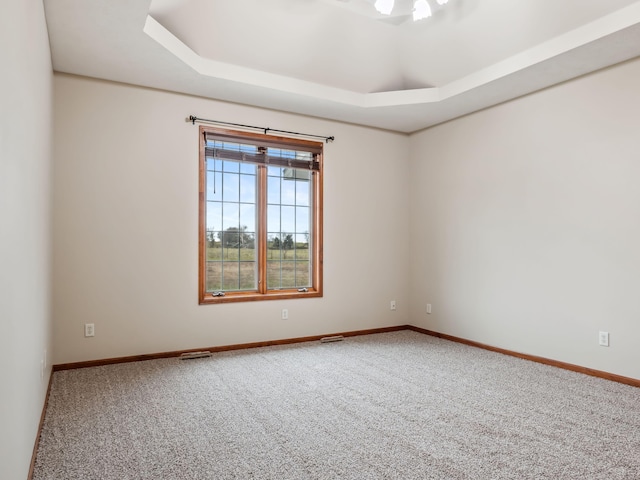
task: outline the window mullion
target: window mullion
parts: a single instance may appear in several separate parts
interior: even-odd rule
[[[258,245],[258,292],[264,294],[267,292],[267,167],[261,164],[258,168],[258,186],[257,190],[258,212],[258,225],[257,229]]]

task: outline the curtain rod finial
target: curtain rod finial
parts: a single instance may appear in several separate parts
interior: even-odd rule
[[[192,115],[190,115],[188,119],[188,120],[192,122],[193,125],[195,125],[195,122],[197,119],[198,118]]]

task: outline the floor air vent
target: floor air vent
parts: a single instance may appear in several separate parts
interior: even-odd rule
[[[190,352],[184,353],[179,356],[179,359],[183,360],[192,359],[211,357],[211,352],[207,351],[198,351],[194,352]]]
[[[330,336],[321,338],[320,341],[322,343],[327,343],[340,341],[344,340],[344,337],[342,335],[339,335],[335,336]]]

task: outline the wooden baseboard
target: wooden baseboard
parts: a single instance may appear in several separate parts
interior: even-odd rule
[[[568,370],[585,374],[640,388],[640,380],[576,365],[546,358],[517,352],[480,343],[462,338],[433,331],[410,325],[407,328],[414,331],[435,337],[491,351],[523,359]]]
[[[537,356],[521,353],[433,331],[410,325],[396,326],[310,336],[258,342],[184,350],[103,359],[54,365],[53,371],[100,366],[123,363],[177,357],[185,353],[207,350],[213,353],[236,350],[317,341],[324,337],[341,335],[345,337],[375,334],[405,330],[410,330],[435,337],[491,351],[584,374],[605,379],[640,388],[640,380],[559,361]]]
[[[44,422],[50,394],[53,376],[53,369],[49,376],[48,386],[42,411],[37,432],[36,438],[34,444],[30,466],[28,473],[27,480],[32,480],[34,472],[39,444],[42,430]]]
[[[317,341],[324,337],[335,336],[342,336],[346,337],[366,335],[399,331],[408,329],[409,325],[401,325],[399,326],[387,327],[345,332],[275,340],[222,346],[208,347],[193,349],[120,357],[87,361],[61,364],[53,365],[53,371],[58,371],[71,369],[84,368],[131,362],[177,357],[185,353],[204,351],[208,351],[213,353],[243,349],[247,349],[271,346]]]

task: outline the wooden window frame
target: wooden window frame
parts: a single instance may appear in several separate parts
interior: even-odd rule
[[[223,129],[205,126],[199,126],[199,227],[198,241],[199,259],[198,265],[199,273],[199,305],[238,302],[323,297],[323,143],[313,141]],[[207,133],[217,136],[226,137],[230,142],[247,143],[267,143],[285,149],[319,151],[316,158],[319,165],[318,171],[312,171],[311,180],[313,185],[312,232],[311,238],[312,250],[309,254],[311,263],[311,286],[304,291],[289,289],[267,290],[267,165],[257,165],[258,186],[257,191],[257,264],[258,286],[256,291],[225,292],[224,296],[214,296],[206,290],[207,245],[206,238],[207,167],[205,150]]]

